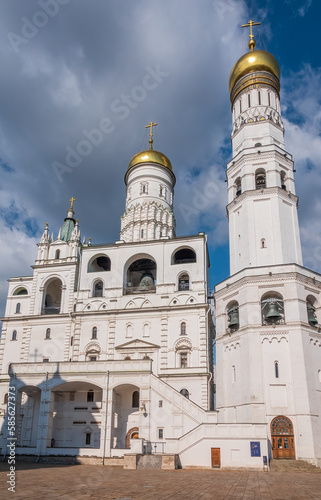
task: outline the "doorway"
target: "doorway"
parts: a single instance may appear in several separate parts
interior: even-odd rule
[[[211,448],[211,467],[214,468],[219,468],[221,467],[220,452],[220,448]]]
[[[294,436],[293,425],[290,419],[284,416],[278,416],[272,420],[271,425],[272,452],[274,459],[295,459],[295,451]]]

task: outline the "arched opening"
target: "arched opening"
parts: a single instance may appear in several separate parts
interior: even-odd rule
[[[92,329],[92,339],[97,339],[97,327],[94,326]]]
[[[46,331],[45,339],[50,339],[51,337],[51,329],[49,328],[47,328]]]
[[[264,169],[257,169],[255,173],[255,188],[258,189],[266,188],[266,173]]]
[[[189,248],[184,248],[176,251],[173,256],[172,260],[172,264],[179,264],[196,263],[196,255],[195,251]]]
[[[180,394],[181,394],[188,399],[189,399],[189,391],[185,388],[184,388],[180,390]]]
[[[99,359],[100,352],[97,348],[93,347],[90,347],[86,352],[86,360],[89,361],[93,362],[94,361],[98,361]]]
[[[241,178],[237,178],[235,182],[235,196],[237,197],[241,195],[242,193]]]
[[[283,298],[281,294],[276,292],[272,291],[263,295],[261,301],[262,325],[281,324],[285,323],[284,306]]]
[[[94,391],[91,389],[89,389],[87,393],[87,402],[94,402]]]
[[[314,296],[308,296],[306,300],[307,314],[308,322],[310,326],[314,328],[318,325],[318,321],[316,313],[316,304],[317,302]]]
[[[178,285],[178,290],[180,291],[189,290],[189,276],[187,273],[183,273],[179,276]]]
[[[139,437],[139,428],[137,427],[135,427],[131,429],[127,432],[126,439],[126,448],[129,449],[130,447],[130,440],[133,439],[138,439]]]
[[[239,305],[237,301],[233,301],[228,304],[227,309],[227,325],[230,332],[238,331],[239,327]]]
[[[59,314],[60,312],[61,305],[62,287],[62,283],[60,279],[54,278],[48,282],[45,288],[44,295],[44,299],[42,311],[42,314]]]
[[[274,364],[275,378],[279,378],[279,365],[278,361],[275,361]]]
[[[284,171],[281,171],[280,174],[281,188],[285,190],[286,190],[286,175]]]
[[[28,295],[28,293],[27,289],[23,287],[20,287],[14,291],[13,295],[15,296],[20,295],[18,296],[23,295]]]
[[[94,282],[93,291],[93,297],[102,297],[103,295],[103,282],[101,280]]]
[[[15,310],[16,314],[19,313],[20,313],[21,308],[21,304],[19,303],[17,303],[16,306],[16,312]]]
[[[12,333],[12,339],[10,340],[16,341],[17,339],[17,332],[15,329]]]
[[[182,335],[186,335],[187,331],[186,330],[186,322],[182,322],[180,326],[180,334]]]
[[[294,436],[293,425],[290,419],[284,416],[278,416],[272,420],[271,425],[271,429],[272,451],[274,459],[295,459],[295,451]]]
[[[130,265],[127,271],[127,280],[125,290],[125,294],[144,293],[156,293],[156,287],[155,285],[156,281],[156,264],[152,259],[142,258],[137,260]]]
[[[60,251],[58,248],[55,253],[55,260],[58,260],[60,257]]]
[[[111,262],[108,256],[104,255],[99,255],[101,256],[96,256],[93,258],[91,260],[88,264],[88,272],[101,272],[110,271],[111,267]]]

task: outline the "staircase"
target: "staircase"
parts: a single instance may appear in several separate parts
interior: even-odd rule
[[[273,472],[312,472],[321,473],[321,469],[318,467],[303,460],[297,460],[275,459],[270,460],[270,471]]]

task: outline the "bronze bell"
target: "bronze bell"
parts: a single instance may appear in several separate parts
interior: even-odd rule
[[[279,311],[279,310],[278,306],[276,302],[270,302],[272,303],[268,303],[266,307],[265,319],[268,320],[273,321],[277,321],[281,319],[282,317]]]
[[[315,308],[311,306],[307,308],[308,314],[308,321],[311,326],[315,327],[318,323],[318,321],[315,314]]]
[[[228,314],[229,318],[228,326],[231,328],[238,328],[239,324],[239,313],[237,308],[233,308],[235,309],[230,310]]]
[[[148,272],[144,272],[141,277],[140,280],[138,288],[140,290],[147,290],[154,286],[154,278],[152,274]]]

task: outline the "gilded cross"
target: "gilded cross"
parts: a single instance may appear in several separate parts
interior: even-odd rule
[[[250,20],[248,24],[242,25],[242,28],[246,27],[250,27],[250,34],[249,36],[250,40],[248,45],[251,50],[252,51],[253,51],[256,44],[255,40],[254,39],[253,30],[253,26],[256,26],[261,24],[260,22],[256,23],[251,20]]]
[[[71,202],[70,211],[74,210],[73,209],[73,205],[75,200],[76,199],[72,197],[69,201]]]
[[[153,132],[152,128],[157,125],[157,123],[153,123],[152,120],[149,125],[148,123],[148,125],[144,127],[146,128],[150,128],[150,134],[149,132],[150,140],[149,138],[150,149],[152,149],[153,139]]]

